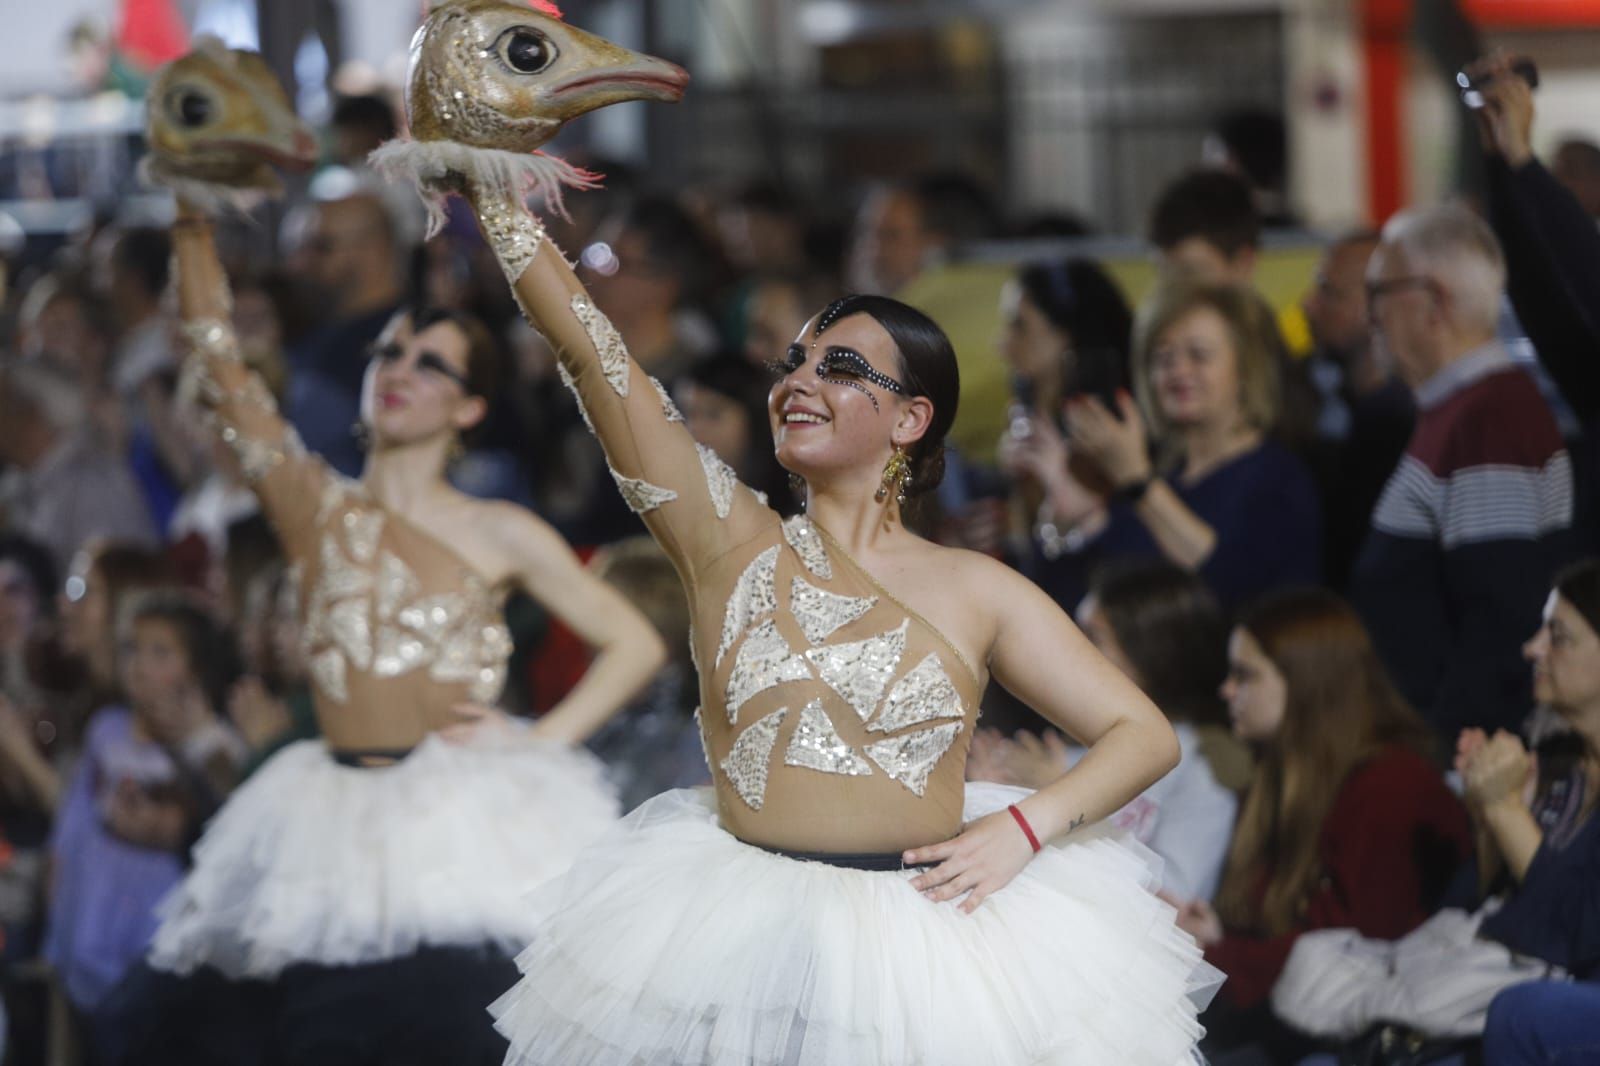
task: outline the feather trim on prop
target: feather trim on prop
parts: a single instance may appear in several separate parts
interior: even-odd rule
[[[180,199],[209,214],[216,214],[228,211],[246,213],[264,201],[280,196],[283,192],[282,185],[270,171],[263,170],[263,184],[248,186],[238,186],[202,180],[177,173],[154,156],[146,156],[139,165],[138,172],[140,179],[147,185],[169,190]]]
[[[524,198],[534,194],[542,197],[549,209],[566,218],[562,188],[597,189],[601,176],[543,152],[523,153],[472,147],[454,141],[418,141],[394,139],[378,147],[368,158],[371,165],[386,177],[411,183],[426,204],[429,218],[427,233],[429,239],[441,230],[446,220],[445,204],[451,184],[457,178],[492,192]]]

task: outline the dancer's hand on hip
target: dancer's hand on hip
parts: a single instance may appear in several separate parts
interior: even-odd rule
[[[524,735],[510,715],[498,709],[471,703],[461,703],[453,706],[450,711],[459,720],[438,730],[439,735],[448,742],[460,745],[476,744],[501,745],[511,743]]]
[[[959,908],[965,913],[972,914],[987,897],[1007,885],[1033,859],[1033,848],[1008,811],[1001,810],[969,823],[957,837],[945,842],[907,851],[903,859],[909,864],[934,862],[938,864],[912,880],[910,885],[932,900],[942,902],[966,895]]]

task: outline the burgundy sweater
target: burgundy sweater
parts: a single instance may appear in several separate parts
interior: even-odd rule
[[[1222,997],[1236,1007],[1251,1007],[1266,1000],[1300,932],[1349,926],[1367,937],[1397,938],[1412,930],[1431,914],[1451,876],[1471,852],[1472,836],[1468,814],[1432,764],[1412,750],[1391,745],[1351,772],[1338,793],[1321,830],[1319,848],[1324,874],[1296,927],[1274,937],[1227,929],[1223,939],[1206,950],[1206,959],[1226,974]]]

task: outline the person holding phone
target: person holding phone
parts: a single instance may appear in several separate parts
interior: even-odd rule
[[[1049,582],[1057,589],[1084,588],[1095,567],[1114,558],[1161,557],[1201,575],[1225,607],[1235,607],[1285,585],[1316,584],[1320,578],[1322,522],[1317,490],[1309,470],[1271,435],[1280,412],[1278,338],[1270,309],[1251,291],[1240,286],[1177,281],[1160,287],[1139,311],[1134,336],[1131,391],[1118,391],[1113,403],[1089,394],[1068,399],[1066,441],[1073,454],[1088,459],[1111,489],[1105,507],[1088,511],[1061,535],[1064,549],[1053,563]]]
[[[1506,260],[1506,292],[1544,367],[1577,417],[1591,429],[1600,412],[1600,312],[1600,229],[1580,201],[1540,161],[1533,149],[1535,69],[1528,60],[1497,53],[1468,65],[1459,78],[1463,101],[1476,115],[1488,173],[1488,217]]]
[[[1108,403],[1127,382],[1132,315],[1115,283],[1093,262],[1079,258],[1027,264],[1004,288],[1000,302],[1004,328],[996,347],[1012,371],[1014,398],[1009,425],[997,449],[1001,470],[1010,480],[1006,514],[1010,554],[1037,580],[1050,569],[1042,564],[1060,554],[1060,532],[1102,508],[1109,488],[1091,467],[1073,459],[1065,440],[1065,404],[1082,395],[1097,395]],[[1069,611],[1076,604],[1054,596]]]

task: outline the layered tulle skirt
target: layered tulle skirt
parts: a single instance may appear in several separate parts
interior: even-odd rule
[[[232,978],[272,978],[290,964],[355,965],[400,958],[424,947],[499,945],[509,954],[529,943],[539,919],[527,906],[527,893],[567,868],[579,850],[615,824],[618,803],[598,761],[583,751],[524,739],[508,746],[454,745],[431,736],[399,763],[367,769],[340,765],[318,741],[297,742],[277,754],[230,797],[195,847],[191,874],[167,897],[148,961],[157,969],[185,974],[209,966]]]
[[[489,1009],[512,1046],[507,1063],[546,1066],[847,1066],[1024,1066],[1030,1064],[1169,1066],[1191,1062],[1202,1030],[1195,1017],[1221,981],[1192,940],[1176,928],[1174,910],[1151,893],[1160,872],[1152,854],[1103,830],[1045,847],[1015,879],[970,915],[919,895],[906,872],[865,872],[779,856],[741,842],[719,827],[709,790],[679,790],[648,801],[530,900],[535,937],[517,960],[523,979]],[[1026,794],[1003,786],[971,785],[964,812],[969,820],[1003,808]]]

